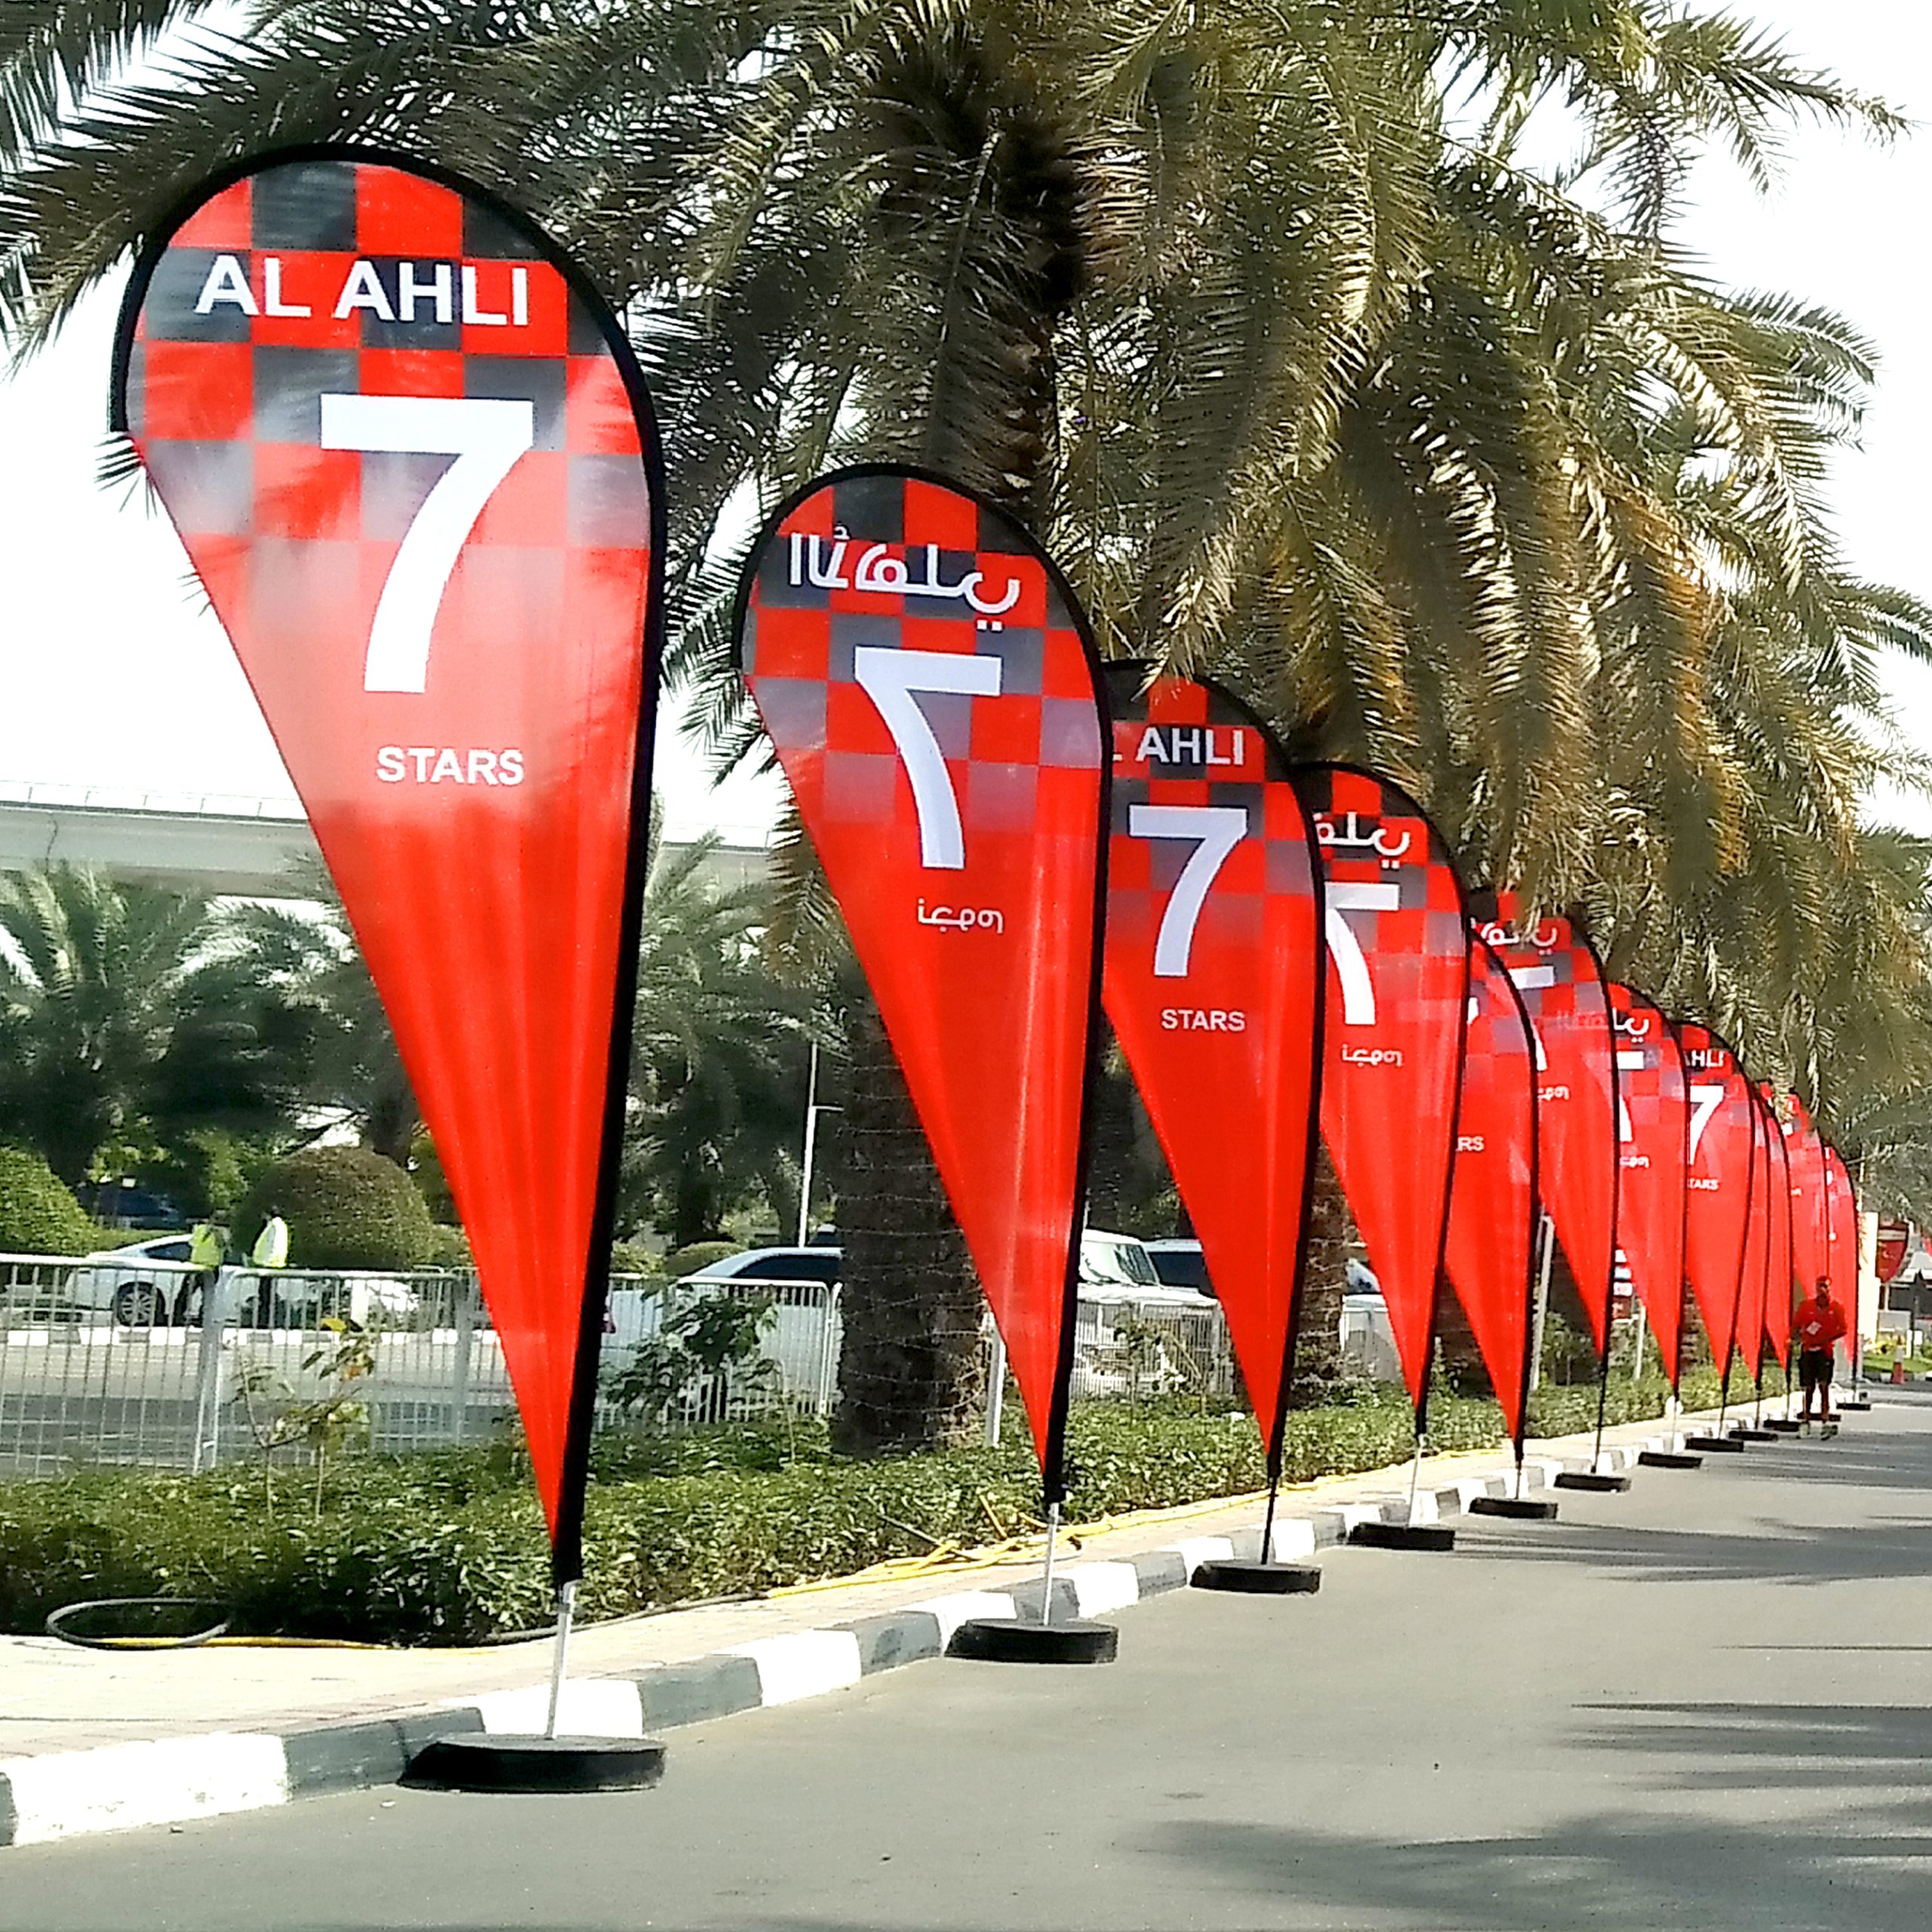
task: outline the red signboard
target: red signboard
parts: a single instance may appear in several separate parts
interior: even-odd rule
[[[1605,980],[1592,947],[1561,917],[1527,920],[1514,894],[1498,894],[1494,917],[1481,927],[1481,936],[1497,950],[1523,998],[1536,1041],[1539,1075],[1537,1121],[1540,1192],[1578,1289],[1600,1354],[1607,1345],[1618,1179],[1614,1050]]]
[[[1481,938],[1472,937],[1466,1045],[1451,1184],[1446,1257],[1448,1274],[1469,1320],[1511,1438],[1521,1449],[1530,1374],[1537,1195],[1537,1070],[1528,1015],[1504,964]]]
[[[1684,1287],[1686,1179],[1690,1126],[1682,1058],[1670,1023],[1654,1003],[1626,986],[1613,981],[1609,991],[1617,1031],[1620,1134],[1619,1249],[1645,1309],[1673,1390],[1680,1374]]]
[[[1727,1368],[1736,1343],[1752,1199],[1751,1185],[1757,1111],[1749,1081],[1731,1050],[1707,1027],[1680,1022],[1677,1031],[1686,1069],[1690,1113],[1690,1162],[1687,1183],[1685,1273],[1705,1325],[1713,1361],[1722,1372]]]
[[[1164,676],[1148,687],[1145,667],[1123,664],[1110,669],[1114,752],[1104,987],[1106,1010],[1145,1102],[1194,1229],[1272,1464],[1278,1460],[1300,1284],[1311,1161],[1322,974],[1319,870],[1312,827],[1271,737],[1238,702],[1212,685]]]
[[[574,1575],[624,1088],[656,686],[662,500],[648,398],[626,339],[596,292],[526,220],[479,191],[401,160],[326,149],[273,155],[217,180],[164,228],[137,266],[117,346],[115,406],[240,658],[306,809],[384,1004],[471,1241],[552,1531],[560,1580]]]
[[[1875,1262],[1877,1279],[1882,1284],[1888,1284],[1899,1275],[1905,1263],[1910,1239],[1910,1227],[1904,1223],[1881,1222],[1878,1232]]]
[[[1099,672],[1084,615],[1051,560],[1008,514],[939,479],[882,465],[845,470],[812,485],[780,507],[755,547],[740,595],[740,651],[748,684],[848,928],[994,1315],[1027,1410],[1050,1502],[1059,1500],[1087,1103],[1097,1013],[1108,777]]]
[[[1313,815],[1323,863],[1327,967],[1321,1112],[1322,1131],[1383,1294],[1411,1395],[1423,1415],[1438,1279],[1441,1272],[1468,986],[1469,944],[1461,888],[1446,848],[1418,806],[1395,786],[1371,774],[1334,765],[1300,768],[1296,780]]]

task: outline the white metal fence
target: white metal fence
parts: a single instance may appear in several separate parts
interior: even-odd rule
[[[398,1452],[488,1440],[510,1423],[515,1405],[500,1345],[469,1274],[225,1270],[214,1277],[180,1264],[118,1257],[71,1260],[0,1255],[0,1476],[46,1475],[97,1464],[198,1469],[262,1454],[299,1459],[325,1438],[333,1447]],[[826,1414],[834,1404],[842,1326],[837,1289],[820,1282],[718,1280],[664,1284],[614,1278],[604,1347],[604,1419],[667,1429],[786,1414]],[[1074,1395],[1130,1398],[1171,1392],[1233,1396],[1238,1386],[1224,1321],[1213,1302],[1169,1291],[1084,1295],[1076,1312]],[[764,1309],[753,1354],[719,1372],[702,1371],[688,1346],[706,1304],[734,1302]],[[626,1407],[611,1399],[613,1384],[642,1352],[660,1371],[648,1398]]]

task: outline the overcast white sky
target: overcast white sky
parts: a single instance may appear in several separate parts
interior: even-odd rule
[[[94,485],[118,284],[94,298],[55,346],[0,389],[0,641],[7,673],[0,691],[0,789],[29,783],[170,792],[202,791],[292,799],[292,791],[224,637],[187,586],[186,559],[165,521]],[[1692,215],[1678,237],[1725,281],[1786,290],[1837,306],[1880,346],[1884,364],[1862,451],[1841,463],[1835,485],[1844,542],[1859,569],[1932,598],[1922,480],[1932,445],[1932,368],[1922,345],[1931,313],[1923,211],[1932,205],[1932,12],[1915,0],[1733,0],[1737,11],[1783,35],[1792,51],[1926,122],[1925,132],[1888,149],[1820,128],[1795,134],[1782,186],[1762,202],[1729,164],[1712,159],[1698,171]],[[698,759],[668,729],[660,736],[658,774],[674,836],[714,826],[730,838],[757,837],[769,820],[771,788],[737,781],[712,792]],[[1894,679],[1901,716],[1913,737],[1932,741],[1932,669],[1902,666]],[[1912,803],[1897,815],[1932,831],[1932,808]]]

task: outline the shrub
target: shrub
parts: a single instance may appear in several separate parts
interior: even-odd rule
[[[474,1270],[474,1257],[466,1233],[460,1228],[432,1223],[429,1251],[423,1266],[456,1271]]]
[[[742,1251],[738,1244],[728,1240],[695,1242],[670,1251],[663,1258],[658,1271],[667,1279],[675,1281]]]
[[[50,1610],[90,1597],[200,1595],[230,1604],[242,1632],[420,1644],[466,1644],[543,1626],[551,1611],[547,1541],[526,1460],[511,1442],[399,1457],[367,1457],[331,1462],[323,1484],[303,1468],[227,1467],[198,1478],[104,1470],[0,1485],[0,1632],[37,1632]],[[610,1432],[593,1444],[582,1614],[599,1618],[848,1574],[880,1561],[995,1542],[1038,1524],[1039,1479],[1021,1424],[1001,1444],[861,1464],[833,1457],[823,1421],[804,1420],[654,1435]],[[1081,1403],[1069,1420],[1069,1524],[1255,1491],[1265,1481],[1261,1443],[1251,1415],[1163,1398],[1142,1404]],[[1291,1482],[1401,1463],[1412,1447],[1409,1407],[1401,1392],[1383,1389],[1344,1404],[1291,1414],[1285,1435],[1285,1475]],[[1431,1401],[1431,1443],[1441,1450],[1494,1445],[1501,1440],[1500,1412],[1489,1401],[1439,1395]],[[1595,1390],[1556,1386],[1537,1392],[1539,1418],[1568,1432],[1594,1423]],[[1611,1389],[1612,1417],[1658,1413],[1663,1385],[1615,1379]],[[1715,1377],[1686,1380],[1692,1405],[1715,1401]]]
[[[40,1155],[17,1145],[0,1143],[0,1252],[32,1254],[82,1255],[102,1245],[94,1223]]]
[[[245,1251],[260,1231],[271,1207],[278,1207],[291,1230],[290,1264],[321,1269],[410,1269],[426,1266],[434,1249],[436,1231],[414,1183],[401,1169],[380,1155],[353,1146],[309,1149],[269,1168],[252,1189],[238,1217],[238,1234]]]

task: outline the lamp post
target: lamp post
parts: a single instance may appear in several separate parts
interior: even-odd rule
[[[819,1115],[843,1111],[840,1108],[816,1103],[819,1063],[819,1048],[815,1043],[810,1048],[808,1100],[801,1159],[801,1174],[796,1245],[801,1247],[809,1245],[809,1216]]]

